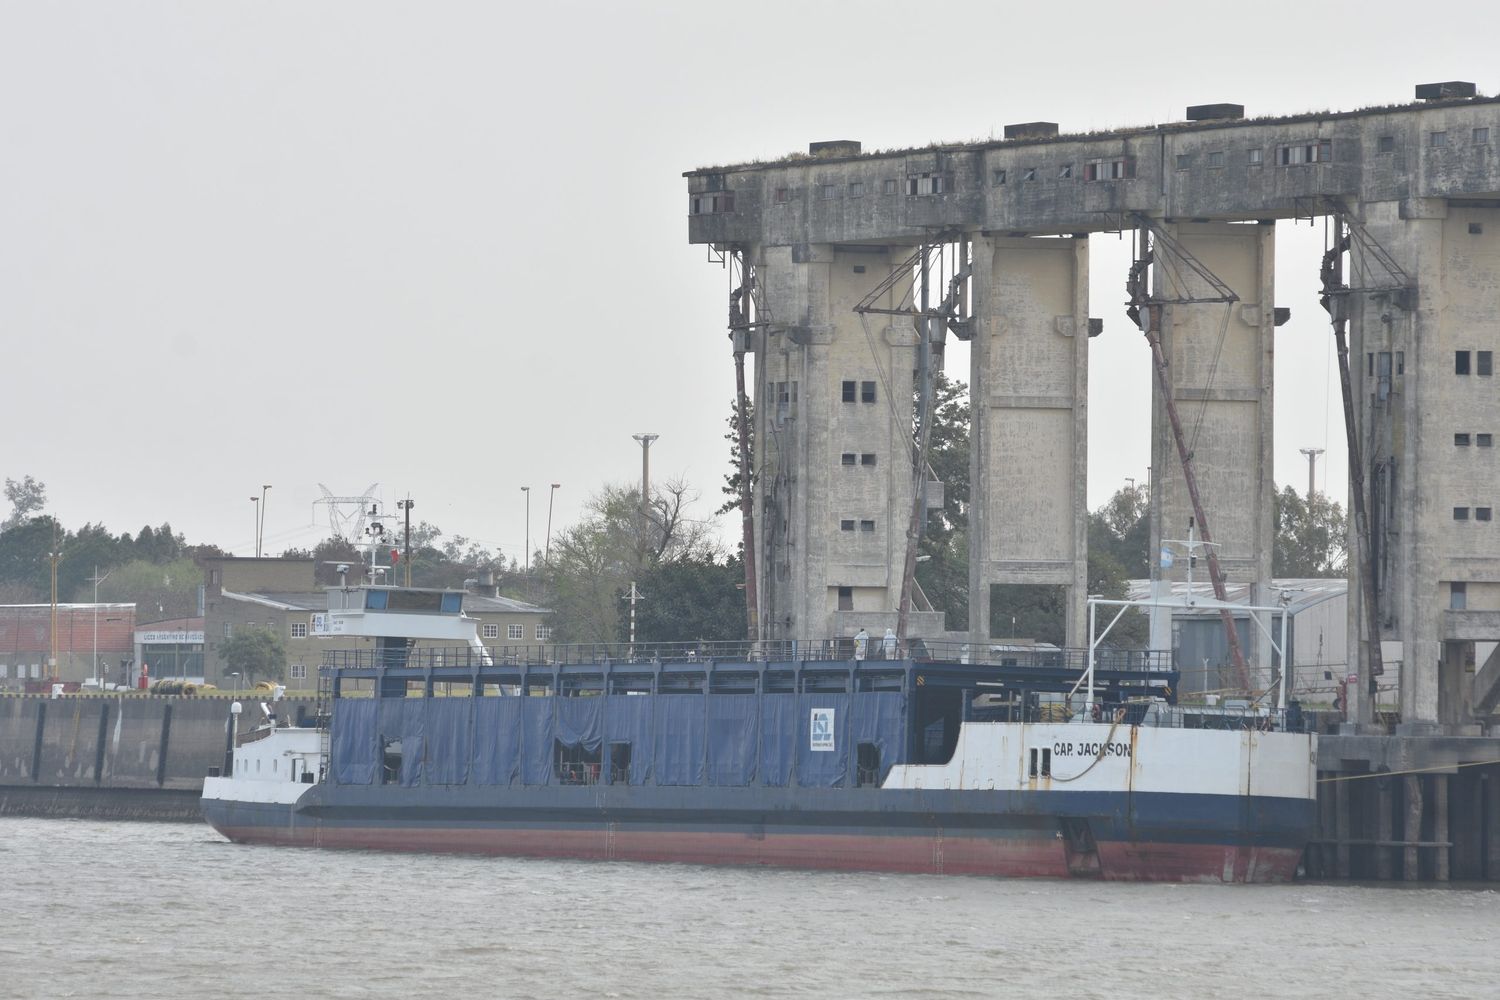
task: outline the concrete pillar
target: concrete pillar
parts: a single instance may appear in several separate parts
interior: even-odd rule
[[[763,249],[757,267],[770,329],[758,338],[755,402],[760,597],[771,639],[812,638],[850,634],[861,625],[876,635],[896,623],[913,480],[909,442],[917,334],[907,317],[857,314],[853,307],[910,253],[905,248],[845,248],[820,243]],[[941,613],[914,613],[911,635],[941,634]],[[851,609],[839,609],[840,588],[849,588]],[[897,304],[890,294],[878,304],[891,309]]]
[[[1462,580],[1477,597],[1500,583],[1500,527],[1476,520],[1475,507],[1493,507],[1494,460],[1475,446],[1456,447],[1454,434],[1488,432],[1500,414],[1495,375],[1481,376],[1478,351],[1500,352],[1492,331],[1500,278],[1500,255],[1492,249],[1500,226],[1500,208],[1428,199],[1360,203],[1356,210],[1368,232],[1415,283],[1415,294],[1367,293],[1350,296],[1351,362],[1360,435],[1367,448],[1366,463],[1380,609],[1387,639],[1400,641],[1399,706],[1403,723],[1422,726],[1450,720],[1469,721],[1459,687],[1468,681],[1463,670],[1442,682],[1443,641],[1477,637],[1450,632],[1446,582]],[[1352,252],[1351,285],[1370,287],[1393,282],[1374,256]],[[1455,508],[1466,509],[1468,517],[1455,519]],[[1470,610],[1495,610],[1479,606],[1471,597]],[[1386,684],[1397,678],[1389,666]],[[1467,375],[1459,372],[1466,353]]]
[[[1339,879],[1347,880],[1350,876],[1350,849],[1348,841],[1352,839],[1350,799],[1351,791],[1351,781],[1338,781],[1334,783],[1335,800],[1336,834],[1338,842],[1336,850],[1336,872]]]
[[[1162,339],[1177,408],[1194,462],[1200,494],[1226,578],[1231,583],[1250,584],[1253,603],[1273,603],[1269,589],[1274,538],[1273,518],[1274,225],[1188,222],[1165,226],[1169,234],[1238,295],[1240,301],[1227,305],[1210,303],[1170,304],[1164,309]],[[1185,539],[1192,508],[1160,388],[1153,382],[1152,463],[1152,553],[1158,552],[1164,539]],[[1154,294],[1165,301],[1212,296],[1212,290],[1159,245],[1153,273]],[[1253,625],[1245,652],[1255,687],[1269,684],[1271,648]],[[1201,594],[1212,594],[1206,562],[1201,559],[1193,577]],[[1179,548],[1176,563],[1163,574],[1177,581],[1185,580],[1188,562]]]
[[[977,648],[989,642],[990,584],[1041,584],[1067,587],[1063,643],[1071,648],[1086,645],[1087,515],[1088,242],[1086,238],[1008,238],[980,236],[974,240],[973,323],[971,382],[970,636]]]
[[[1449,839],[1449,774],[1432,774],[1431,778],[1433,794],[1433,839],[1438,845],[1435,849],[1435,880],[1442,882],[1448,881],[1450,876],[1451,848],[1446,846]]]
[[[1451,877],[1457,880],[1470,881],[1483,878],[1482,847],[1483,817],[1482,776],[1477,768],[1468,768],[1454,774],[1450,783],[1451,837],[1453,842],[1451,872]]]
[[[1422,838],[1423,796],[1421,776],[1413,774],[1405,776],[1405,814],[1402,840],[1406,842],[1403,851],[1403,880],[1408,881],[1417,881],[1420,877],[1419,852],[1416,845]]]

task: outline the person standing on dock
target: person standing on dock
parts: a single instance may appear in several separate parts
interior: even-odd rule
[[[854,636],[854,657],[856,661],[865,661],[867,653],[869,637],[867,631],[861,626]]]

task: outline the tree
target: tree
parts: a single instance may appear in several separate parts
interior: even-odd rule
[[[1346,575],[1347,557],[1345,548],[1346,522],[1342,507],[1321,493],[1315,493],[1305,501],[1292,487],[1287,486],[1273,496],[1273,506],[1276,534],[1273,556],[1273,576],[1299,578],[1340,577]]]
[[[638,591],[645,597],[637,606],[637,640],[645,642],[713,642],[746,639],[743,609],[743,565],[737,556],[721,561],[708,554],[695,554],[646,568],[637,582]],[[628,619],[622,614],[618,641],[628,640]]]
[[[194,617],[198,615],[198,592],[203,573],[192,558],[182,558],[166,564],[159,564],[143,559],[134,559],[112,567],[99,589],[99,600],[106,602],[133,602],[136,606],[137,620],[147,622],[173,618]]]
[[[51,599],[51,569],[48,557],[50,553],[60,551],[64,538],[62,528],[51,516],[41,515],[23,519],[0,533],[0,582],[22,588],[38,601]],[[73,564],[65,561],[59,565],[59,593],[66,595],[67,574],[75,570]]]
[[[256,678],[279,681],[285,677],[286,654],[279,634],[268,628],[241,627],[219,645],[219,651],[226,665],[225,673],[239,673],[249,687],[254,685]]]
[[[715,511],[715,515],[724,515],[741,509],[746,470],[742,468],[737,400],[731,400],[731,413],[726,421],[730,428],[723,438],[730,443],[730,472],[724,476],[722,492],[728,499]],[[749,471],[751,488],[755,485],[754,464],[754,402],[747,396],[745,402],[745,422],[747,441],[752,467]]]
[[[932,432],[929,439],[928,463],[936,479],[944,484],[943,507],[929,514],[919,546],[919,554],[928,557],[918,562],[916,572],[917,582],[934,608],[946,612],[948,627],[963,628],[968,620],[969,563],[968,538],[970,487],[970,409],[966,384],[937,371],[933,381],[934,398]]]
[[[6,499],[11,505],[11,513],[4,522],[0,524],[0,531],[8,530],[16,526],[44,507],[46,502],[45,485],[27,474],[19,481],[8,478],[5,481],[4,491]]]

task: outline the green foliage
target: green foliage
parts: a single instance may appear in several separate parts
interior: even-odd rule
[[[259,679],[280,681],[285,677],[286,654],[279,634],[269,628],[241,627],[219,644],[219,652],[225,663],[224,674],[235,672],[240,674],[244,686],[252,686]]]
[[[1288,485],[1274,495],[1273,514],[1276,526],[1276,536],[1273,554],[1273,575],[1280,577],[1314,578],[1344,576],[1346,572],[1346,521],[1342,507],[1320,492],[1306,500]]]
[[[19,481],[7,478],[4,485],[5,499],[11,504],[11,512],[4,522],[0,524],[0,531],[6,531],[18,525],[43,508],[46,502],[45,485],[27,474]]]
[[[949,629],[964,629],[968,623],[969,557],[968,533],[970,492],[970,411],[966,385],[937,371],[934,378],[934,418],[929,443],[928,463],[936,479],[944,484],[944,506],[930,514],[919,547],[919,554],[928,558],[917,562],[916,580],[934,608],[945,612]]]
[[[743,640],[746,636],[743,584],[743,564],[736,556],[721,562],[711,555],[697,554],[647,567],[637,582],[637,590],[645,598],[637,604],[637,640],[647,642],[707,642]],[[627,615],[621,615],[619,641],[628,640],[628,606],[626,602]]]
[[[730,472],[724,476],[722,492],[727,498],[715,512],[717,516],[741,510],[745,470],[741,468],[738,413],[738,400],[732,400],[731,413],[726,421],[730,431],[723,436],[730,446]],[[746,428],[752,467],[750,471],[752,490],[754,485],[754,403],[747,395],[746,402]]]
[[[198,590],[203,574],[192,558],[184,557],[162,565],[143,559],[134,559],[110,569],[107,578],[99,586],[99,599],[106,602],[132,602],[136,604],[138,622],[152,622],[170,618],[191,617],[198,615]],[[90,599],[93,585],[89,585]]]

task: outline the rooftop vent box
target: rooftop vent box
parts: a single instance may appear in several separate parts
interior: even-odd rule
[[[838,157],[859,155],[862,149],[861,142],[854,140],[832,140],[828,141],[814,142],[809,143],[809,155],[816,157]]]
[[[1245,109],[1243,105],[1228,103],[1217,103],[1193,106],[1189,106],[1186,110],[1187,120],[1194,121],[1227,120],[1244,119]]]
[[[1471,98],[1476,96],[1476,87],[1474,83],[1461,81],[1450,81],[1445,82],[1416,85],[1415,94],[1416,99],[1425,101],[1464,98]]]
[[[1033,122],[1012,124],[1004,126],[1004,139],[1028,139],[1056,137],[1060,131],[1057,123],[1051,122],[1039,121]]]

